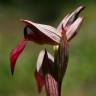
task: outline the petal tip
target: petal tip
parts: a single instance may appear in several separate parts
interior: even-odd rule
[[[80,12],[85,9],[85,6],[82,5],[77,8],[78,12]]]
[[[25,39],[23,39],[17,46],[17,47],[12,50],[10,54],[10,65],[12,76],[14,73],[15,65],[18,58],[22,51],[24,50],[26,43]]]

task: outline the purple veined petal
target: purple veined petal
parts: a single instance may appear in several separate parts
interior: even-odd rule
[[[66,15],[62,21],[60,23],[57,28],[58,33],[59,32],[62,32],[62,23],[64,28],[67,32],[68,28],[70,28],[71,24],[74,23],[74,22],[78,17],[80,13],[84,8],[84,6],[80,6],[70,14]]]
[[[66,33],[68,41],[69,40],[71,40],[76,34],[79,29],[81,24],[82,24],[83,18],[84,17],[78,17],[77,19],[70,27],[67,31]]]
[[[63,27],[63,24],[62,26],[62,35],[60,43],[59,48],[56,55],[55,56],[55,61],[56,59],[55,63],[57,63],[58,67],[58,75],[59,73],[58,78],[58,79],[61,83],[62,85],[62,80],[66,71],[69,57],[68,46],[68,42],[66,34],[66,32]]]
[[[52,44],[52,45],[55,45],[60,43],[60,34],[58,34],[57,30],[55,28],[48,25],[39,24],[35,23],[28,20],[21,20],[22,22],[34,29],[35,27],[36,31],[35,31],[35,35],[38,34],[37,36],[39,37],[37,39],[38,39],[38,41],[36,40],[36,37],[34,41],[37,41],[37,43],[40,43],[41,42],[42,44]],[[39,38],[39,39],[38,39]]]
[[[66,71],[68,61],[69,57],[68,46],[68,42],[66,34],[66,32],[63,28],[63,24],[62,27],[62,35],[60,45],[59,51],[60,53],[59,52],[60,56],[60,69],[61,67],[60,71],[61,69],[61,74],[63,74],[64,75]]]
[[[74,10],[71,14],[67,14],[64,18],[60,23],[57,28],[58,31],[61,30],[60,32],[62,32],[62,25],[63,23],[63,27],[69,26],[77,19],[79,14],[84,8],[83,6],[79,6],[78,8]]]
[[[24,38],[16,47],[16,48],[13,49],[10,54],[10,63],[11,71],[12,75],[13,75],[15,67],[16,62],[20,54],[21,54],[25,47],[27,42],[26,41]]]
[[[45,83],[45,81],[43,71],[43,65],[45,65],[45,61],[44,63],[45,57],[44,58],[45,54],[45,50],[42,50],[39,54],[37,61],[35,73],[35,78],[37,83],[38,91],[41,92],[43,87]],[[51,54],[47,52],[48,57],[51,61],[52,59],[52,62],[54,62],[54,58]]]
[[[45,85],[47,93],[47,96],[61,96],[61,92],[59,91],[59,87],[57,79],[56,81],[53,76],[49,74],[46,74],[45,79]]]
[[[78,17],[80,13],[85,7],[84,6],[80,6],[70,14],[67,19],[63,24],[63,27],[70,26],[71,26],[71,25]]]
[[[42,64],[39,65],[42,65],[42,74],[43,74],[43,77],[45,82],[45,88],[46,88],[47,96],[59,96],[60,93],[58,88],[59,88],[58,80],[54,78],[54,75],[58,75],[53,73],[54,71],[53,71],[53,65],[55,67],[53,61],[50,58],[52,58],[54,61],[53,56],[51,56],[51,54],[48,53],[45,48],[45,51],[41,51],[40,53],[41,53],[41,56],[39,54],[40,58],[43,58],[42,62],[43,61]],[[40,57],[43,56],[43,57]],[[40,61],[41,62],[41,60]],[[42,55],[43,54],[43,55]],[[49,54],[49,55],[48,54]],[[50,61],[51,60],[51,61]],[[54,69],[55,69],[55,68]],[[53,75],[54,74],[54,75]]]

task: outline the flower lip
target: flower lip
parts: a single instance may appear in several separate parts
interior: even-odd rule
[[[13,49],[10,54],[10,63],[11,71],[12,75],[13,75],[15,67],[16,62],[20,54],[21,54],[25,47],[27,42],[26,41],[24,38],[21,42],[20,40],[20,43],[16,46],[17,47]]]

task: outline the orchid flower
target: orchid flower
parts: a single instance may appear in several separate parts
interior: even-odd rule
[[[28,20],[25,20],[21,19],[21,22],[25,23],[26,27],[25,25],[24,32],[24,37],[22,41],[17,45],[17,47],[12,50],[10,56],[10,63],[12,75],[14,72],[15,64],[17,59],[21,53],[24,49],[26,45],[27,41],[32,41],[39,44],[47,44],[56,45],[60,44],[60,38],[63,36],[61,35],[62,29],[62,25],[63,27],[66,32],[66,36],[68,41],[72,39],[77,32],[77,30],[80,26],[82,22],[83,18],[84,17],[78,17],[79,13],[85,8],[82,6],[79,7],[74,11],[70,14],[66,15],[65,17],[60,23],[57,28],[52,27],[52,26],[41,24],[35,23]]]
[[[31,21],[22,19],[20,21],[24,23],[25,24],[24,33],[24,37],[22,41],[17,45],[17,47],[12,50],[10,56],[10,63],[11,71],[12,75],[14,73],[14,69],[15,67],[16,61],[24,49],[28,41],[32,41],[36,43],[41,45],[44,44],[49,44],[54,46],[54,53],[55,51],[54,57],[49,53],[48,53],[46,49],[40,52],[39,56],[38,57],[36,69],[35,74],[35,78],[37,82],[37,85],[40,93],[44,84],[45,85],[47,93],[48,96],[60,96],[61,92],[61,86],[63,77],[65,73],[68,61],[68,43],[76,34],[83,20],[83,17],[79,17],[79,13],[85,8],[82,6],[81,6],[79,7],[71,13],[65,16],[64,18],[57,27],[57,28],[52,27],[52,26],[41,24],[35,23]],[[50,85],[51,82],[54,85]]]

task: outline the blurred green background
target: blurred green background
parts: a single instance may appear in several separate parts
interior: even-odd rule
[[[96,43],[95,45],[96,39],[96,0],[0,0],[0,96],[45,96],[45,92],[44,91],[39,95],[37,91],[36,83],[34,79],[34,73],[36,61],[39,51],[45,48],[45,47],[52,53],[53,53],[52,46],[45,45],[43,46],[38,45],[32,42],[29,42],[23,53],[21,55],[17,62],[15,72],[13,77],[11,76],[9,60],[9,55],[12,48],[14,48],[23,37],[23,31],[24,25],[18,20],[22,18],[31,20],[35,22],[42,23],[54,26],[56,27],[62,19],[67,13],[72,11],[80,5],[84,5],[86,8],[82,13],[81,15],[85,17],[85,19],[82,25],[78,35],[70,42],[70,47],[69,51],[70,53],[70,57],[68,66],[66,74],[63,81],[62,92],[62,96],[96,96]]]

